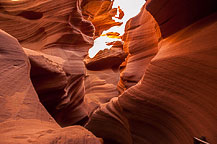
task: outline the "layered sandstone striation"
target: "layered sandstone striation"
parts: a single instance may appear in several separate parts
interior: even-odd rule
[[[88,113],[85,108],[83,101],[85,93],[84,90],[84,86],[85,66],[82,59],[87,55],[87,51],[93,45],[94,26],[88,21],[84,19],[81,10],[81,1],[73,0],[74,1],[66,0],[60,1],[40,0],[38,1],[6,1],[1,3],[0,28],[11,34],[18,39],[22,46],[26,48],[26,52],[29,57],[32,66],[31,69],[31,78],[34,86],[39,96],[41,102],[60,125],[65,126],[75,124],[82,124],[83,119],[87,119]],[[66,113],[71,113],[70,115]]]
[[[112,9],[113,1],[107,0],[38,0],[34,1],[26,0],[15,1],[1,0],[0,5],[0,30],[0,45],[0,103],[1,107],[0,114],[0,143],[58,143],[75,143],[98,144],[103,142],[98,137],[103,138],[105,144],[133,144],[155,143],[166,144],[190,144],[194,143],[193,137],[205,137],[209,143],[217,143],[217,107],[216,103],[217,97],[217,66],[217,41],[217,9],[215,0],[202,1],[186,0],[148,0],[138,15],[128,21],[122,40],[124,41],[123,48],[121,42],[109,43],[116,45],[110,50],[101,51],[94,59],[86,58],[88,49],[93,45],[94,38],[100,36],[103,31],[113,26],[122,24],[116,22],[111,18],[117,14],[117,9]],[[83,125],[87,122],[86,129],[80,126],[70,126],[76,124]],[[117,70],[120,64],[121,71]]]
[[[42,143],[46,144],[53,143],[69,143],[76,144],[74,143],[100,144],[100,140],[91,133],[85,129],[79,126],[74,126],[65,128],[61,128],[54,120],[39,101],[39,99],[34,89],[30,79],[30,63],[28,59],[21,46],[16,39],[0,29],[0,67],[1,65],[0,74],[0,102],[1,106],[0,113],[0,143],[8,144],[11,143]]]
[[[56,121],[62,126],[66,126],[74,124],[79,124],[83,125],[88,119],[88,115],[89,111],[84,102],[85,91],[84,84],[84,80],[86,73],[86,69],[83,60],[86,57],[88,49],[93,45],[94,36],[95,31],[103,30],[117,24],[112,18],[118,11],[112,8],[112,2],[110,1],[67,0],[55,1],[51,0],[25,1],[8,1],[1,1],[0,18],[0,28],[17,38],[21,44],[29,58],[31,66],[31,74],[30,74],[32,82],[41,102]],[[104,21],[105,26],[101,25],[100,21]],[[110,11],[110,15],[106,13]],[[90,19],[86,17],[92,17]]]
[[[144,55],[153,54],[146,58],[143,58],[144,62],[135,61],[133,68],[137,69],[137,65],[143,64],[141,71],[137,70],[134,75],[142,75],[142,79],[138,78],[135,82],[139,81],[137,84],[129,88],[118,97],[112,99],[109,103],[102,105],[96,110],[91,119],[85,127],[91,130],[96,136],[104,138],[104,143],[123,144],[130,144],[134,143],[139,144],[149,143],[174,144],[189,144],[194,143],[193,138],[204,136],[209,143],[216,143],[217,139],[216,131],[217,119],[217,109],[216,104],[217,90],[216,92],[217,81],[215,77],[217,70],[216,66],[217,56],[216,50],[217,46],[216,37],[217,39],[217,13],[216,2],[212,0],[206,2],[204,1],[167,1],[149,0],[143,9],[143,13],[127,22],[137,24],[139,19],[143,19],[147,22],[136,26],[139,28],[144,26],[151,29],[144,31],[135,31],[136,25],[130,35],[139,36],[129,39],[125,38],[125,44],[129,47],[128,51],[133,51],[138,49],[136,56],[140,55],[139,46]],[[134,41],[140,38],[141,32],[145,32],[141,38],[145,43],[134,43]],[[150,50],[146,53],[143,49],[144,44],[150,44]],[[159,33],[157,24],[159,26],[162,37],[159,37]],[[123,72],[131,71],[126,68]],[[129,33],[128,26],[125,33]],[[149,47],[144,47],[144,49],[148,49]],[[193,15],[189,15],[192,11]],[[129,45],[134,44],[134,47]]]
[[[92,58],[88,57],[85,58],[84,61],[87,69],[89,70],[93,70],[97,71],[105,69],[109,69],[109,68],[118,70],[120,65],[122,64],[127,56],[127,53],[123,51],[123,45],[121,41],[117,41],[110,45],[113,45],[112,48],[108,49],[105,49],[98,52],[97,55]]]
[[[119,94],[117,87],[117,86],[119,79],[120,74],[119,72],[119,68],[120,64],[124,61],[127,55],[123,50],[123,43],[120,41],[113,41],[115,42],[108,43],[108,45],[112,45],[112,48],[99,51],[95,57],[91,58],[87,56],[84,60],[87,70],[85,81],[85,102],[87,103],[90,114],[97,108],[102,104],[109,102],[112,98],[117,97]]]
[[[89,70],[87,70],[87,72],[85,80],[85,99],[84,99],[88,109],[89,114],[90,116],[93,112],[95,110],[102,104],[109,102],[112,98],[120,96],[118,91],[117,86],[119,80],[119,76],[120,74],[118,70],[114,70],[110,68],[109,69],[105,69],[97,71]]]
[[[128,56],[125,62],[121,66],[121,71],[119,85],[118,83],[119,91],[121,92],[136,84],[141,78],[151,59],[154,57],[158,50],[158,42],[161,36],[160,31],[158,25],[154,19],[149,12],[148,12],[143,8],[141,12],[135,17],[129,20],[126,25],[125,29],[125,33],[122,38],[124,42],[123,48],[126,53],[128,53]]]
[[[110,28],[114,26],[119,26],[123,24],[121,22],[117,22],[112,18],[116,16],[118,9],[116,8],[112,8],[113,4],[113,1],[111,0],[85,0],[84,2],[83,0],[81,7],[82,5],[82,12],[85,18],[86,19],[92,22],[95,27],[95,37],[99,37],[102,33],[104,30],[108,30]]]

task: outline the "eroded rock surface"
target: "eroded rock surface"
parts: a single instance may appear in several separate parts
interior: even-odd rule
[[[193,138],[198,137],[205,136],[209,143],[215,143],[217,139],[215,124],[217,124],[216,90],[217,82],[214,76],[217,74],[216,67],[217,55],[216,51],[217,45],[216,39],[217,27],[217,13],[202,13],[197,13],[199,21],[191,21],[188,25],[176,22],[182,28],[174,28],[170,25],[165,26],[158,22],[163,18],[166,20],[165,25],[171,23],[179,18],[183,20],[191,16],[189,13],[201,10],[195,1],[189,1],[193,9],[189,9],[188,15],[183,14],[172,13],[178,6],[177,10],[184,10],[188,3],[187,1],[176,1],[172,2],[166,1],[149,0],[144,8],[151,11],[149,3],[156,7],[152,10],[158,13],[158,17],[151,13],[156,21],[153,20],[152,27],[157,23],[159,25],[163,35],[162,39],[158,42],[159,38],[157,32],[150,33],[146,31],[148,37],[143,37],[144,42],[147,38],[154,38],[151,44],[156,45],[153,57],[149,59],[147,63],[143,62],[143,68],[144,72],[142,78],[138,83],[127,90],[120,96],[111,100],[110,102],[101,106],[93,115],[86,127],[90,130],[97,136],[102,137],[106,143],[121,144],[132,144],[157,143],[166,144],[170,143],[179,144],[191,144],[194,142]],[[172,7],[164,7],[176,2],[182,4]],[[211,8],[206,4],[204,4],[204,10]],[[209,1],[208,4],[214,5],[216,1]],[[140,46],[142,48],[139,43],[134,43],[136,48]],[[139,18],[130,20],[136,23]],[[133,67],[137,68],[136,61]],[[169,17],[169,15],[173,15],[174,19]],[[198,3],[205,3],[203,0]],[[161,10],[166,10],[166,12],[161,12]],[[147,18],[143,16],[140,19]]]
[[[89,113],[91,115],[93,111],[97,108],[102,104],[109,102],[112,98],[120,96],[118,91],[117,86],[119,80],[119,76],[120,74],[118,70],[107,69],[103,69],[105,70],[95,71],[87,70],[87,72],[85,80],[85,102],[86,102]]]
[[[106,0],[86,0],[82,2],[82,7],[83,11],[82,12],[85,18],[93,23],[95,27],[95,37],[99,37],[102,33],[104,30],[108,30],[110,28],[114,26],[119,26],[123,23],[119,22],[117,22],[111,18],[114,17],[117,13],[118,8],[112,8],[113,2],[114,1]]]
[[[0,115],[0,143],[8,144],[15,143],[43,143],[47,144],[54,143],[70,143],[74,144],[78,143],[97,144],[101,144],[100,139],[97,138],[91,133],[85,129],[79,126],[68,127],[66,128],[61,128],[54,120],[39,101],[39,99],[34,89],[30,79],[30,63],[22,48],[16,39],[8,34],[1,30],[0,31],[0,52],[1,50],[0,63],[1,68],[0,71],[1,75],[0,76],[0,102],[1,106]]]
[[[144,73],[151,59],[154,57],[158,50],[158,42],[161,36],[160,31],[158,25],[154,19],[149,12],[148,12],[143,7],[143,10],[135,17],[129,20],[126,25],[125,32],[125,33],[123,37],[124,44],[123,48],[126,53],[128,53],[128,56],[125,62],[121,66],[122,70],[121,71],[120,80],[118,85],[120,93],[132,86],[136,84],[140,80]]]
[[[87,69],[89,70],[93,70],[97,71],[105,69],[107,69],[111,68],[115,70],[115,69],[119,69],[119,67],[124,61],[127,56],[127,53],[124,52],[122,46],[124,45],[117,45],[119,46],[115,46],[110,49],[108,49],[102,50],[97,53],[97,55],[92,58],[91,58],[88,57],[84,59],[85,64]]]
[[[205,1],[201,0],[197,1],[191,0],[172,0],[174,1],[166,0],[148,0],[147,3],[147,8],[146,8],[152,15],[156,20],[161,30],[162,37],[165,38],[170,35],[173,34],[189,25],[197,21],[206,16],[211,14],[217,10],[217,6],[216,8],[217,2],[214,0],[209,0]]]
[[[116,87],[119,73],[118,69],[111,64],[103,65],[113,58],[107,55],[99,56],[91,64],[105,66],[98,71],[95,65],[92,70],[87,70],[83,61],[87,54],[88,49],[93,45],[93,39],[101,35],[102,31],[121,23],[116,23],[111,17],[117,14],[117,9],[112,9],[112,1],[106,0],[66,0],[56,1],[52,0],[22,1],[15,1],[1,0],[0,5],[0,28],[16,37],[18,41],[7,33],[0,31],[0,102],[1,106],[0,115],[0,143],[48,143],[84,143],[97,144],[101,141],[96,137],[104,138],[104,144],[142,144],[146,143],[175,144],[193,144],[193,138],[204,136],[209,143],[216,143],[217,139],[217,107],[216,103],[217,93],[217,67],[216,36],[217,30],[217,9],[215,0],[202,1],[176,0],[172,1],[166,0],[148,0],[139,15],[131,19],[127,24],[125,33],[123,37],[124,44],[123,49],[129,55],[121,66],[120,82],[117,87],[121,93],[120,97]],[[65,126],[77,124],[84,125],[89,115],[93,115],[85,127],[94,133],[97,137],[80,126],[61,128],[58,124]]]
[[[85,101],[89,110],[89,113],[92,114],[92,112],[102,104],[109,102],[112,98],[117,97],[119,94],[119,90],[118,92],[117,86],[119,79],[120,74],[119,69],[120,65],[125,59],[127,55],[123,50],[123,43],[120,41],[115,41],[108,44],[109,45],[113,45],[111,49],[100,50],[102,51],[98,52],[96,56],[92,58],[86,57],[84,60],[87,70],[85,81]],[[112,32],[111,35],[113,35]]]
[[[0,32],[1,56],[1,62],[0,60],[1,68],[0,84],[1,90],[0,88],[1,103],[1,107],[0,111],[1,117],[0,123],[11,119],[37,119],[54,122],[42,105],[39,100],[35,91],[32,85],[29,75],[30,68],[30,64],[27,57],[16,39],[5,32],[1,30]]]
[[[87,55],[87,51],[93,45],[94,26],[88,21],[84,19],[81,10],[81,1],[75,0],[49,1],[51,0],[40,0],[38,1],[6,1],[0,4],[2,6],[0,17],[1,18],[0,27],[17,38],[20,43],[27,49],[31,49],[33,51],[26,51],[29,57],[32,67],[31,73],[33,84],[37,92],[42,103],[60,125],[65,126],[74,124],[78,124],[89,116],[85,109],[83,101],[84,97],[84,86],[85,66],[82,59]],[[71,113],[70,115],[66,113]]]
[[[86,69],[83,60],[87,54],[88,50],[93,44],[95,29],[96,31],[101,31],[117,24],[112,18],[118,11],[112,8],[112,2],[110,1],[67,0],[55,1],[51,0],[25,1],[5,1],[7,0],[1,2],[0,17],[0,28],[17,38],[23,47],[30,60],[31,68],[31,79],[42,104],[61,126],[65,126],[75,124],[84,124],[88,118],[88,112],[85,107],[84,100],[85,91],[84,84],[84,78],[86,74]],[[91,16],[91,19],[86,18]],[[102,23],[104,20],[107,22]]]

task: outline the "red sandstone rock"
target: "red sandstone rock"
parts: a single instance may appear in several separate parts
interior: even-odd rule
[[[114,22],[116,21],[112,19],[113,16],[114,18],[117,13],[118,8],[112,9],[113,2],[109,0],[85,0],[87,1],[83,1],[82,6],[83,11],[82,12],[85,17],[86,15],[86,19],[92,22],[95,27],[95,36],[98,37],[101,35],[104,30],[108,30],[110,28],[114,26],[119,26],[123,23],[118,22]]]
[[[86,71],[83,61],[84,58],[87,54],[88,49],[92,46],[93,42],[94,31],[95,29],[91,22],[85,19],[83,15],[85,12],[93,10],[94,18],[91,19],[97,29],[101,31],[115,25],[120,24],[111,19],[116,13],[117,10],[112,9],[112,2],[108,1],[92,1],[64,0],[58,1],[40,0],[38,1],[5,1],[1,3],[0,16],[0,28],[15,36],[25,49],[26,53],[30,59],[31,67],[31,78],[40,100],[49,112],[61,126],[65,126],[75,124],[81,124],[85,123],[88,117],[88,112],[85,107],[84,100],[85,91],[84,84],[84,79]],[[106,20],[107,22],[101,23],[102,20]]]
[[[113,97],[118,97],[119,93],[117,89],[117,85],[119,80],[119,74],[120,76],[119,69],[118,71],[120,65],[124,60],[126,56],[126,53],[122,50],[123,48],[123,44],[121,41],[118,41],[110,43],[110,45],[113,45],[111,49],[106,49],[104,50],[99,52],[94,58],[90,58],[88,57],[84,59],[87,69],[87,71],[85,79],[85,101],[87,105],[89,113],[92,114],[92,112],[102,104],[109,102]]]
[[[1,3],[0,16],[0,28],[15,36],[26,50],[32,66],[31,73],[31,77],[34,86],[39,96],[40,100],[49,112],[61,126],[65,126],[75,124],[83,124],[83,119],[87,119],[88,115],[83,102],[85,93],[84,90],[84,85],[85,67],[83,60],[86,55],[88,50],[93,44],[94,26],[88,21],[84,19],[81,10],[81,2],[77,0],[64,0],[58,1],[41,0],[37,1],[15,1],[17,2],[7,1]],[[27,50],[29,49],[34,51]]]
[[[79,143],[95,144],[100,144],[100,140],[91,134],[90,132],[79,126],[68,127],[64,129],[57,125],[51,116],[47,112],[40,102],[30,80],[30,64],[27,57],[16,39],[8,34],[0,30],[0,49],[1,53],[0,62],[1,69],[0,70],[0,102],[1,106],[0,113],[0,143],[4,144],[19,143],[25,144],[26,143],[42,143],[46,144],[55,143],[70,143],[74,144]]]
[[[125,59],[127,55],[122,49],[122,48],[116,46],[115,48],[107,49],[99,51],[95,57],[93,58],[91,58],[87,57],[84,61],[86,66],[88,70],[101,70],[110,68],[114,69],[118,69],[120,65]]]
[[[217,13],[207,16],[216,11],[216,0],[200,1],[187,1],[149,0],[139,15],[129,21],[123,39],[125,41],[124,50],[130,54],[125,62],[126,69],[122,70],[119,86],[121,90],[128,89],[118,98],[114,80],[117,81],[117,73],[109,69],[101,71],[88,71],[87,76],[83,59],[87,54],[87,50],[92,46],[94,29],[92,24],[86,20],[91,20],[96,25],[96,36],[100,35],[103,30],[117,24],[110,20],[116,13],[116,9],[111,10],[111,1],[87,1],[65,0],[59,1],[39,0],[37,1],[20,1],[16,2],[6,1],[1,2],[0,17],[0,27],[16,37],[26,49],[25,51],[29,58],[32,66],[31,73],[33,83],[40,99],[49,111],[62,126],[69,125],[80,122],[97,107],[104,102],[96,111],[86,127],[99,137],[104,138],[105,143],[132,144],[156,143],[167,144],[192,144],[194,137],[205,136],[208,142],[213,143],[217,142],[216,127],[217,123],[216,90],[217,81],[215,77],[217,73],[216,68],[217,55],[216,51]],[[94,143],[98,144],[99,140],[89,132],[78,126],[61,129],[46,111],[40,102],[29,78],[30,65],[27,57],[16,40],[2,31],[0,37],[0,49],[1,53],[0,62],[0,102],[1,106],[0,115],[0,143],[11,143],[15,141],[22,143]],[[111,72],[114,77],[108,77]],[[61,94],[56,93],[57,88]],[[84,98],[87,105],[83,103]],[[100,22],[105,19],[105,23]],[[159,38],[162,33],[162,39]],[[112,97],[116,97],[109,101]],[[158,24],[160,28],[160,34]]]
[[[109,42],[105,45],[112,46],[112,48],[119,48],[123,49],[123,41],[112,41],[114,42]]]
[[[124,43],[123,49],[127,52],[128,52],[128,57],[126,60],[127,65],[126,66],[122,65],[122,70],[123,68],[125,69],[121,71],[120,80],[120,81],[118,85],[119,89],[119,91],[123,92],[123,91],[136,84],[140,80],[144,73],[151,59],[154,57],[158,50],[158,41],[161,35],[160,32],[159,28],[153,17],[144,8],[137,16],[129,20],[127,24],[126,25],[125,31],[126,31],[122,39],[123,39]]]
[[[1,27],[0,28],[11,34],[18,39],[18,40],[22,45],[24,47],[35,50],[42,50],[60,46],[60,45],[64,45],[65,49],[72,50],[76,48],[72,45],[83,47],[83,50],[86,51],[92,46],[94,29],[93,25],[88,21],[84,19],[81,12],[80,3],[78,0],[62,0],[60,1],[46,0],[30,1],[28,0],[24,2],[22,1],[5,1],[1,3],[0,16],[1,21],[0,22]],[[69,48],[68,46],[72,46]]]
[[[215,0],[205,0],[207,1],[201,0],[196,0],[198,1],[192,0],[172,0],[174,1],[166,0],[148,0],[147,3],[147,9],[152,15],[158,23],[161,30],[162,36],[164,38],[173,34],[182,29],[206,16],[211,14],[216,11],[217,11],[217,1]]]
[[[25,49],[30,61],[31,65],[31,78],[33,85],[37,92],[40,100],[44,105],[48,111],[55,119],[61,126],[70,125],[74,123],[81,124],[84,122],[78,122],[82,119],[86,118],[88,113],[85,109],[85,106],[83,102],[83,98],[81,93],[77,92],[76,86],[83,85],[82,80],[83,75],[79,76],[74,76],[77,80],[73,82],[73,75],[67,76],[67,73],[64,71],[63,66],[65,60],[59,57],[49,55],[34,51]],[[68,113],[74,114],[69,116]],[[80,107],[76,108],[76,105]]]
[[[0,48],[1,52],[0,63],[1,67],[0,72],[1,73],[0,78],[0,95],[1,97],[0,122],[3,122],[12,119],[36,119],[50,122],[54,122],[54,121],[47,112],[39,101],[36,93],[33,87],[29,76],[30,68],[30,64],[27,57],[21,47],[17,40],[13,37],[1,30],[0,33],[0,43],[1,47]]]
[[[117,85],[119,80],[119,76],[120,74],[117,70],[115,71],[111,69],[103,69],[105,70],[95,71],[87,70],[87,74],[85,80],[85,102],[86,102],[89,114],[93,114],[91,113],[102,104],[109,102],[112,98],[116,97],[120,94],[119,93],[117,89]]]
[[[217,109],[216,105],[217,91],[216,87],[217,83],[216,77],[217,73],[216,67],[217,55],[216,51],[217,45],[216,39],[217,37],[217,12],[211,16],[206,15],[206,19],[201,19],[197,22],[187,27],[182,25],[182,30],[176,28],[173,35],[168,35],[172,33],[167,33],[167,38],[161,40],[158,44],[158,51],[148,64],[143,63],[146,69],[141,80],[134,86],[125,91],[122,95],[117,98],[112,99],[109,103],[103,105],[96,110],[86,127],[90,130],[97,136],[104,138],[105,143],[122,144],[130,144],[134,143],[139,144],[149,143],[174,144],[193,144],[193,137],[198,137],[205,136],[209,143],[216,143],[217,139],[217,131],[216,127],[217,123]],[[169,27],[162,29],[166,33],[167,29],[171,32]],[[194,9],[200,9],[195,2]],[[165,14],[166,19],[170,21],[169,16]],[[176,15],[168,9],[168,13]],[[157,11],[162,8],[162,6],[154,10]],[[150,33],[149,37],[153,37],[153,33]],[[158,14],[164,16],[164,12]],[[156,7],[159,4],[155,3]],[[159,21],[158,17],[155,18]]]
[[[101,144],[101,140],[92,135],[89,131],[84,128],[80,126],[74,126],[63,128],[61,128],[48,122],[37,120],[29,119],[31,120],[12,120],[1,123],[0,124],[1,129],[0,130],[1,135],[0,136],[0,142],[6,144],[16,143],[16,144],[20,143],[24,144],[29,143],[40,143],[47,144],[56,143],[85,144]]]

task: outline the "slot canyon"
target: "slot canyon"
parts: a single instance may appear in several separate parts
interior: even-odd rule
[[[217,144],[217,0],[96,0],[0,0],[0,144],[111,144]],[[118,4],[117,1],[128,4],[128,8]],[[138,13],[128,17],[132,13],[138,9]],[[116,28],[121,31],[112,30]]]

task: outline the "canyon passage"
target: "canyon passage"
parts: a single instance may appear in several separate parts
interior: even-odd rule
[[[217,144],[217,14],[217,0],[146,0],[31,0],[0,0],[0,130],[0,144],[25,144],[29,143],[46,144],[151,144]]]

